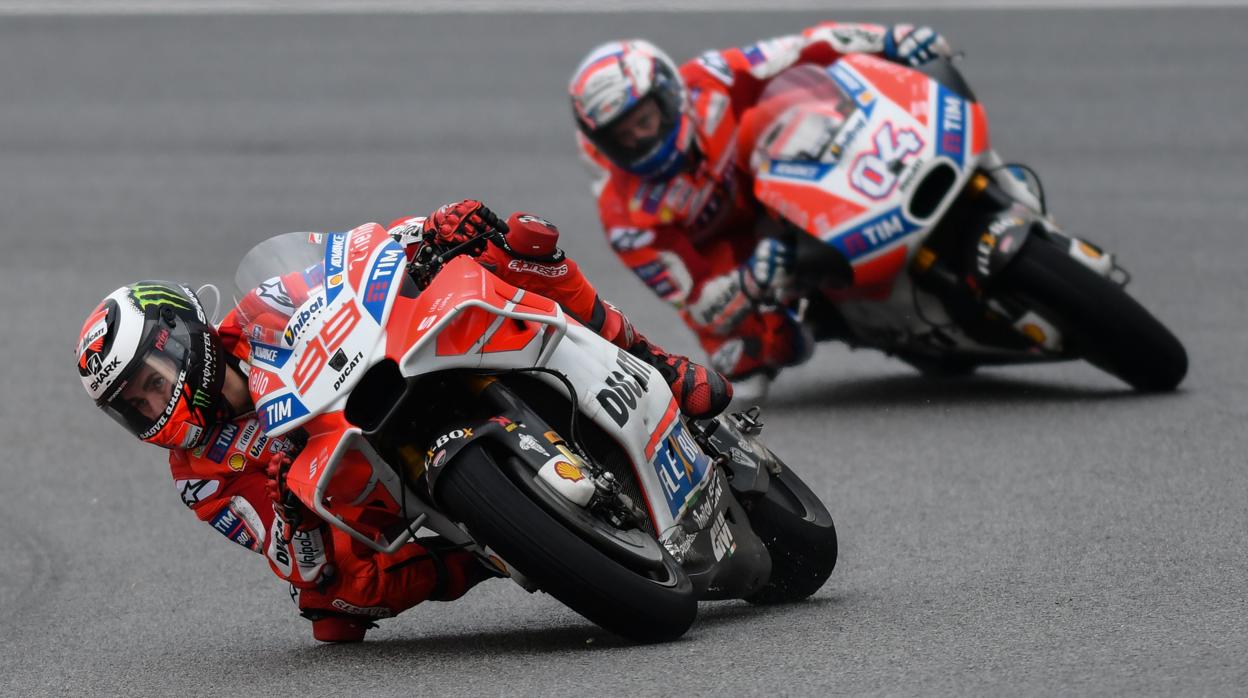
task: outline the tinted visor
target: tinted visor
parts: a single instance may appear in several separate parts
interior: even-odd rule
[[[586,134],[595,147],[619,167],[629,171],[651,160],[663,158],[666,150],[674,148],[676,135],[680,125],[680,114],[678,105],[666,105],[663,100],[652,94],[639,101],[612,121]],[[625,144],[618,135],[622,125],[634,119],[636,115],[657,106],[658,127],[654,134]]]
[[[137,437],[147,440],[156,435],[182,412],[192,397],[188,394],[188,378],[193,351],[187,322],[177,322],[173,328],[157,314],[156,320],[148,320],[149,327],[139,351],[123,371],[111,389],[99,402],[99,406],[111,417]]]

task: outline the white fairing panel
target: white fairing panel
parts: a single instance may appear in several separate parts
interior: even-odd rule
[[[664,531],[680,516],[710,471],[709,459],[687,432],[670,389],[657,371],[584,327],[571,325],[565,338],[555,349],[546,366],[565,374],[578,391],[581,410],[624,448],[633,462],[657,531]],[[562,392],[563,386],[550,376],[540,376]]]

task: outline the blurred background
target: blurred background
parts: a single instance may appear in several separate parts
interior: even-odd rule
[[[1248,11],[1230,2],[1183,8],[845,8],[711,12],[498,12],[486,3],[428,5],[473,12],[411,12],[407,4],[380,4],[395,13],[258,12],[247,2],[222,15],[188,3],[130,3],[111,13],[84,2],[0,3],[0,374],[10,397],[0,405],[0,693],[166,695],[308,691],[370,694],[665,694],[1242,693],[1248,686],[1245,429],[1248,406],[1244,308],[1248,177],[1247,82]],[[1130,290],[1187,344],[1193,368],[1178,394],[1142,397],[1086,365],[993,369],[964,380],[932,381],[881,355],[829,346],[774,385],[765,436],[828,503],[842,535],[842,560],[825,589],[807,603],[776,609],[710,603],[684,640],[659,647],[628,647],[550,600],[502,582],[483,586],[457,604],[428,604],[383,624],[362,647],[319,647],[261,558],[229,544],[183,509],[160,452],[134,441],[90,405],[70,364],[81,322],[103,295],[143,277],[218,284],[228,299],[235,263],[254,242],[290,230],[333,231],[418,213],[470,196],[497,210],[535,212],[559,224],[563,244],[598,288],[661,344],[697,356],[696,344],[675,315],[617,261],[605,242],[575,145],[565,82],[583,53],[604,40],[644,35],[681,62],[703,51],[796,32],[823,19],[929,23],[965,52],[964,73],[987,109],[997,150],[1038,170],[1059,223],[1117,252],[1135,278]]]

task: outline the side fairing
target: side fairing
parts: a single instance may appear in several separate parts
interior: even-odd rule
[[[403,375],[410,376],[453,368],[514,368],[541,365],[569,323],[555,301],[506,283],[467,257],[457,257],[449,262],[426,289],[414,298],[400,296],[395,304],[386,342],[386,354],[397,362]]]
[[[555,302],[505,283],[470,260],[462,257],[450,261],[427,290],[414,299],[400,298],[395,307],[387,350],[405,376],[455,368],[484,369],[517,369],[541,367],[561,372],[576,389],[579,408],[627,452],[642,486],[657,530],[664,530],[680,517],[709,471],[709,459],[686,432],[671,392],[657,371],[581,325],[568,320]],[[564,383],[545,373],[534,374],[563,393]]]
[[[466,256],[450,260],[428,287],[419,293],[404,279],[401,251],[375,223],[326,240],[325,287],[295,310],[274,345],[253,344],[251,387],[265,432],[277,436],[304,424],[310,439],[296,465],[299,494],[313,502],[323,517],[333,514],[326,500],[332,472],[361,473],[342,493],[387,492],[391,500],[403,496],[401,487],[381,476],[376,454],[366,448],[360,430],[344,422],[342,411],[351,388],[371,366],[388,359],[396,362],[402,375],[411,377],[448,369],[522,369],[542,367],[563,373],[575,388],[580,409],[618,443],[633,464],[657,531],[666,530],[687,511],[709,481],[710,460],[686,431],[670,389],[654,369],[566,317],[554,301],[507,284]],[[352,529],[356,539],[380,550],[401,544],[401,539],[380,543],[367,532]],[[562,390],[563,384],[547,374],[535,374]]]
[[[577,389],[580,409],[619,444],[628,454],[647,499],[647,506],[658,531],[664,531],[683,515],[711,471],[710,461],[687,432],[676,402],[661,375],[654,369],[585,328],[575,324],[568,328],[567,336],[556,348],[546,366],[565,374]]]

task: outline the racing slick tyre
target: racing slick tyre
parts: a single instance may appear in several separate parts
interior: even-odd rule
[[[1188,362],[1186,351],[1178,339],[1120,286],[1077,261],[1048,239],[1032,235],[1005,270],[1003,282],[1008,289],[1056,315],[1053,319],[1066,334],[1068,347],[1097,367],[1120,378],[1139,391],[1167,391],[1175,389],[1187,372]]]
[[[836,531],[832,518],[818,498],[790,468],[783,466],[779,474],[771,474],[767,493],[746,506],[751,526],[767,548],[772,560],[771,576],[765,586],[746,600],[756,604],[771,604],[797,601],[813,595],[826,581],[835,567],[838,551]]]
[[[656,642],[678,638],[690,627],[696,616],[697,603],[690,580],[676,561],[652,538],[659,566],[628,565],[620,561],[627,556],[613,556],[591,543],[593,536],[577,534],[565,521],[553,516],[535,497],[536,489],[517,485],[489,450],[476,443],[465,448],[446,467],[438,479],[436,497],[453,518],[466,524],[475,539],[491,548],[544,591],[603,628],[635,642]]]

